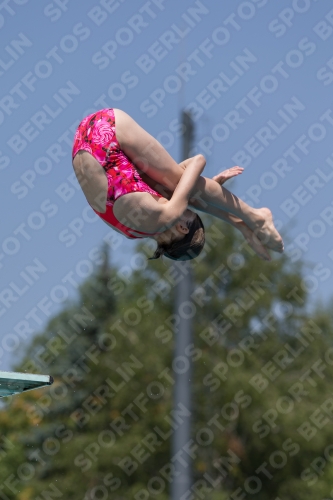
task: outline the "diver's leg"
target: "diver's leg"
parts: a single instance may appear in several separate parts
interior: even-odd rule
[[[139,170],[143,172],[154,181],[173,192],[181,177],[183,169],[169,154],[162,145],[139,125],[128,114],[115,108],[116,135],[121,148]],[[213,180],[205,177],[200,177],[197,183],[195,197],[202,205],[203,210],[214,215],[210,210],[211,206],[229,213],[241,219],[257,236],[267,247],[275,251],[283,252],[283,240],[274,226],[271,211],[266,208],[256,209],[249,206],[239,198]]]

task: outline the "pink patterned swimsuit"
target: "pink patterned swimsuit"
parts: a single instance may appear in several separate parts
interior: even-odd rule
[[[121,149],[116,137],[115,126],[115,118],[113,109],[104,109],[85,117],[80,124],[75,134],[72,155],[73,159],[79,150],[84,150],[90,153],[101,165],[104,169],[108,180],[108,190],[106,208],[106,212],[102,213],[95,211],[100,217],[112,226],[119,230],[128,238],[140,238],[153,235],[150,233],[145,233],[129,228],[117,220],[113,212],[113,207],[116,200],[123,195],[134,192],[147,192],[153,195],[161,197],[161,195],[147,185],[141,178],[134,165]],[[135,236],[132,232],[141,234],[141,236]]]

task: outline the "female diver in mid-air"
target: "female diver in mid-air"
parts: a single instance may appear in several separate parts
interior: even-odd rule
[[[200,176],[206,164],[205,158],[200,154],[177,164],[159,142],[137,124],[129,115],[118,109],[103,109],[83,119],[79,126],[75,135],[73,150],[73,167],[79,182],[88,202],[96,213],[108,224],[129,238],[153,238],[157,243],[157,248],[152,258],[157,258],[162,255],[175,260],[189,260],[200,254],[205,240],[203,225],[199,216],[187,208],[189,206],[212,215],[229,223],[240,231],[254,251],[264,260],[271,260],[267,249],[281,253],[283,249],[283,241],[273,223],[272,215],[269,209],[265,208],[256,209],[251,207],[222,186],[225,181],[241,173],[243,169],[239,167],[234,167],[219,174],[211,179]]]

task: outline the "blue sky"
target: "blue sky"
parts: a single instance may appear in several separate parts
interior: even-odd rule
[[[228,186],[254,207],[269,206],[286,239],[287,251],[292,263],[301,258],[309,263],[304,282],[314,301],[330,297],[333,292],[331,276],[333,269],[333,196],[333,151],[331,138],[333,130],[333,10],[329,2],[310,0],[191,1],[157,0],[138,2],[107,0],[78,2],[62,0],[43,2],[9,0],[1,4],[0,17],[1,43],[0,56],[0,124],[1,134],[0,157],[1,195],[0,288],[0,361],[3,368],[8,369],[16,358],[18,345],[32,338],[62,306],[67,297],[74,297],[77,285],[87,277],[96,264],[101,241],[112,236],[111,230],[93,215],[74,179],[71,164],[71,145],[76,125],[86,114],[105,107],[122,108],[165,145],[174,158],[180,161],[179,117],[185,106],[193,112],[196,127],[193,153],[202,152],[207,158],[206,177],[237,164],[245,166],[244,173]],[[120,266],[131,266],[136,244],[116,235],[113,245],[112,262]]]

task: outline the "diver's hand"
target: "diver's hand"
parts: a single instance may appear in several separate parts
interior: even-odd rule
[[[244,169],[243,167],[235,166],[222,172],[212,178],[216,182],[221,185],[225,183],[228,180],[242,173]]]

